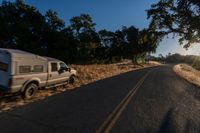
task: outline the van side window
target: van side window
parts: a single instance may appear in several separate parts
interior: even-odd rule
[[[0,62],[0,70],[4,71],[8,71],[8,64],[7,64]]]
[[[51,72],[59,71],[58,70],[57,63],[51,63]]]
[[[65,64],[61,62],[60,64],[60,68],[67,68],[66,64]]]
[[[33,69],[33,72],[43,72],[44,68],[42,65],[35,65]]]
[[[22,73],[30,73],[31,71],[31,66],[19,66],[19,72]]]

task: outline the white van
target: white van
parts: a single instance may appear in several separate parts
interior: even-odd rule
[[[67,82],[73,83],[74,82],[74,78],[76,75],[76,70],[70,68],[63,62],[59,60],[52,58],[48,57],[44,57],[29,53],[24,51],[11,49],[4,49],[0,48],[0,92],[1,94],[10,93],[15,93],[19,92],[23,94],[23,97],[28,99],[32,97],[34,95],[38,88],[45,87],[52,87],[58,85],[63,84]]]

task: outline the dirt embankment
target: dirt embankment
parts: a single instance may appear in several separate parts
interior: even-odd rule
[[[77,70],[77,75],[75,83],[72,85],[68,85],[62,86],[55,88],[38,90],[37,95],[33,98],[30,100],[24,100],[19,96],[14,96],[6,98],[0,99],[0,112],[3,111],[7,111],[13,109],[13,108],[22,106],[32,102],[44,99],[55,94],[61,93],[68,90],[72,90],[83,85],[94,82],[99,80],[126,72],[134,70],[143,68],[148,67],[159,65],[159,64],[155,62],[151,62],[147,64],[138,65],[127,62],[128,63],[123,63],[104,65],[100,65],[96,64],[90,65],[72,65],[70,66],[76,70]]]
[[[190,66],[186,64],[177,64],[179,65],[175,65],[173,69],[176,73],[188,81],[198,86],[200,86],[200,71],[197,70]]]

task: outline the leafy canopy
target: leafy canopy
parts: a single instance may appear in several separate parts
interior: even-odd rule
[[[180,36],[179,42],[184,45],[185,48],[189,48],[193,43],[199,43],[200,41],[200,1],[198,0],[160,0],[157,4],[153,4],[149,10],[148,11],[148,16],[151,20],[150,27],[151,30],[156,32],[160,34],[163,37],[165,35],[172,33],[176,36]]]
[[[93,21],[92,17],[88,14],[82,14],[71,18],[68,26],[64,22],[55,11],[49,10],[43,15],[34,7],[25,3],[23,0],[16,0],[15,2],[3,1],[0,7],[0,47],[5,48],[10,48],[19,49],[31,52],[37,54],[41,55],[48,56],[60,59],[69,63],[112,63],[118,61],[122,59],[131,59],[137,63],[138,58],[144,60],[147,53],[155,52],[156,49],[159,42],[159,36],[155,33],[149,30],[141,30],[133,26],[127,27],[123,27],[115,31],[101,30],[97,32],[95,29],[96,24]]]

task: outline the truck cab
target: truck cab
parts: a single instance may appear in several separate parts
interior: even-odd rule
[[[73,70],[63,62],[55,59],[49,58],[47,59],[49,59],[48,68],[49,68],[48,71],[48,75],[47,86],[51,85],[56,84],[59,82],[65,82],[69,80],[72,75],[74,75],[75,77],[76,73],[74,70]]]

